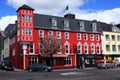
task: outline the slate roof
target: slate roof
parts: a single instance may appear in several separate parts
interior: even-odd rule
[[[22,9],[33,10],[34,10],[34,9],[24,4],[25,5],[23,5],[17,9],[17,13],[18,11],[18,10]]]
[[[102,31],[112,31],[112,25],[101,22],[95,21],[96,20],[92,21],[85,20],[70,18],[61,17],[55,16],[40,14],[38,14],[34,13],[34,28],[40,28],[49,29],[53,29],[52,26],[51,19],[54,18],[57,20],[57,28],[55,29],[60,30],[65,30],[72,31],[76,31],[80,32],[80,26],[79,25],[80,21],[83,21],[84,23],[84,28],[85,28],[83,32],[88,32],[93,33],[92,28],[92,23],[95,22],[97,23],[97,29],[96,33],[102,33]],[[24,4],[23,6],[19,7],[17,11],[20,9],[34,10],[34,9]],[[64,29],[64,21],[66,18],[69,22],[69,29]]]
[[[51,19],[54,18],[57,20],[57,30],[65,30],[64,27],[64,20],[67,19],[69,20],[69,30],[67,31],[76,31],[80,32],[80,28],[79,23],[80,21],[84,21],[85,31],[83,32],[92,32],[92,25],[93,21],[81,20],[77,19],[73,19],[61,17],[47,15],[39,14],[34,14],[34,28],[39,28],[50,29],[54,29],[52,28]],[[101,32],[102,28],[101,30],[101,24],[100,26],[101,23],[100,22],[96,22],[97,24],[97,33]]]
[[[17,32],[17,24],[16,23],[14,24],[10,24],[6,27],[5,32],[5,38],[9,37],[13,35]]]

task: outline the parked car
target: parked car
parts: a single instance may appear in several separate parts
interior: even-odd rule
[[[43,71],[51,72],[52,68],[49,66],[48,66],[41,64],[31,64],[33,65],[29,65],[27,69],[27,70],[31,72],[36,71],[40,71],[45,70]]]
[[[115,56],[114,61],[117,67],[120,67],[120,57],[116,57]]]
[[[14,67],[12,63],[7,61],[4,61],[0,63],[0,69],[3,70],[10,71],[14,71]]]
[[[109,60],[99,60],[99,62],[97,62],[97,68],[100,68],[98,69],[103,68],[105,69],[112,68],[116,67],[116,65],[113,61]]]

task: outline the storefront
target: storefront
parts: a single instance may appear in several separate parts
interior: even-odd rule
[[[78,54],[77,57],[77,67],[80,68],[91,67],[95,67],[96,65],[95,66],[95,61],[99,59],[103,59],[103,55],[101,54],[94,54],[96,55],[92,54],[85,54],[81,55],[83,54]]]

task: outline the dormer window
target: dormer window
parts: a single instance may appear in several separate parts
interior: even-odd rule
[[[82,21],[79,22],[80,30],[80,31],[84,31],[84,22]]]
[[[52,22],[50,23],[52,23],[52,27],[55,28],[57,27],[57,20],[54,18],[52,18]]]
[[[69,29],[69,20],[65,19],[64,22],[64,29]]]
[[[95,32],[97,31],[97,24],[96,23],[92,23],[92,31]]]

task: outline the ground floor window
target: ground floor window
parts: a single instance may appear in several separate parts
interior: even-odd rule
[[[64,58],[54,58],[53,60],[53,64],[56,65],[64,65]]]
[[[33,64],[37,64],[38,62],[38,58],[36,57],[30,57],[29,60],[29,65]]]
[[[68,66],[71,65],[71,58],[70,57],[66,57],[64,61],[64,64]]]

